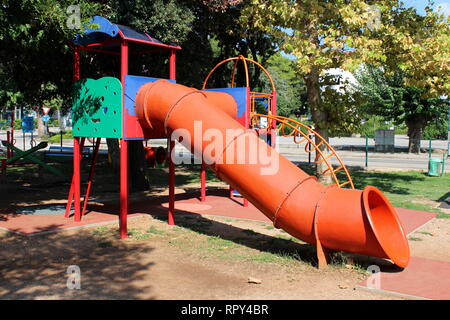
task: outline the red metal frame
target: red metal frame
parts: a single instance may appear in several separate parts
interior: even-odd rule
[[[276,146],[276,122],[274,121],[272,121],[272,125],[270,129],[271,141],[271,145],[274,149]],[[276,90],[272,91],[271,107],[271,111],[272,115],[276,115],[277,114],[276,101]]]
[[[174,218],[175,202],[175,165],[172,159],[172,153],[175,147],[175,141],[169,138],[170,143],[169,144],[169,160],[168,158],[169,164],[169,200],[168,223],[170,226],[175,224]],[[170,50],[169,63],[169,80],[176,80],[176,50]]]
[[[128,73],[128,63],[130,54],[139,54],[164,50],[165,49],[169,51],[169,80],[176,80],[176,51],[182,47],[141,40],[125,37],[123,33],[119,30],[122,40],[111,40],[79,46],[70,45],[73,50],[73,78],[74,82],[80,80],[80,51],[84,51],[116,55],[120,55],[120,78],[123,88],[125,85],[125,77]],[[74,170],[71,187],[69,193],[65,216],[69,217],[72,200],[75,204],[75,221],[81,221],[81,216],[85,214],[90,192],[101,139],[97,139],[88,179],[88,184],[82,211],[80,204],[80,190],[81,186],[80,173],[81,150],[84,145],[85,137],[81,138],[74,138]],[[128,140],[122,138],[120,149],[120,211],[119,218],[120,238],[127,238],[127,217],[129,204],[128,165]],[[169,156],[169,203],[168,224],[174,224],[175,179],[175,165]],[[158,48],[131,53],[129,49],[129,42],[134,42],[147,44]],[[120,43],[120,53],[102,49],[104,45],[114,44]],[[171,141],[170,145],[171,151],[174,147],[174,141]]]
[[[80,137],[74,137],[73,156],[73,186],[74,206],[75,210],[74,215],[74,220],[77,222],[81,221],[81,216],[80,195],[81,184],[80,169],[81,171],[80,164],[81,160],[80,143]]]
[[[73,144],[74,151],[73,152],[73,174],[66,207],[65,218],[69,217],[72,204],[72,201],[74,201],[75,211],[75,221],[81,221],[80,208],[80,164],[81,158],[77,157],[77,155],[80,156],[80,147],[82,148],[84,145],[85,138],[81,138],[81,144],[79,138],[74,137]],[[80,77],[80,56],[79,49],[76,45],[73,49],[73,82],[79,81]]]
[[[121,139],[120,158],[120,213],[119,217],[120,231],[120,236],[122,239],[127,237],[127,225],[128,203],[129,202],[128,195],[128,141],[123,138]],[[128,73],[128,41],[122,41],[121,46],[121,81],[123,88],[125,85],[125,77]],[[123,95],[123,100],[125,97]]]
[[[7,159],[11,158],[11,150],[9,146],[10,144],[11,146],[11,133],[9,130],[5,133],[7,133],[7,144],[8,142],[7,151]]]
[[[169,79],[172,80],[176,80],[176,50],[172,49],[170,52],[169,63]]]
[[[74,170],[72,178],[71,185],[68,197],[67,206],[66,204],[65,218],[68,218],[70,215],[70,211],[72,204],[73,199],[74,201],[75,184],[74,186],[75,176],[75,170]],[[80,147],[81,151],[84,147],[85,139],[86,138],[82,137],[80,143]],[[74,141],[74,145],[75,147],[75,143]]]
[[[92,48],[84,47],[86,48],[81,48],[80,50],[89,52],[102,53],[107,54],[116,55],[120,56],[120,52],[113,52],[105,50]]]
[[[133,42],[146,44],[154,46],[162,47],[167,48],[173,50],[178,50],[182,48],[178,46],[173,46],[165,44],[149,41],[137,39],[127,37],[123,36],[123,38],[124,40]],[[120,32],[118,33],[122,34],[124,33]]]

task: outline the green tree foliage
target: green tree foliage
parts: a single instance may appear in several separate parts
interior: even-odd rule
[[[402,71],[405,83],[413,87],[424,89],[423,94],[429,97],[436,97],[442,95],[447,95],[450,90],[450,75],[448,71],[450,66],[450,16],[446,16],[433,10],[433,2],[429,0],[425,10],[425,15],[421,15],[413,8],[406,8],[401,4],[391,7],[386,13],[386,19],[390,19],[378,31],[379,37],[383,40],[382,53],[386,57],[384,65],[387,71],[394,72]]]
[[[348,119],[346,110],[342,113],[346,98],[342,95],[342,91],[336,93],[329,85],[325,71],[332,68],[351,68],[365,60],[378,60],[382,59],[380,50],[381,40],[374,38],[371,28],[367,26],[373,15],[371,8],[372,1],[323,1],[311,0],[294,2],[282,0],[251,0],[252,5],[247,7],[242,20],[244,24],[251,21],[262,30],[282,40],[282,49],[296,57],[296,71],[305,81],[307,92],[308,103],[316,131],[327,140],[333,126],[346,127],[346,122],[336,118],[340,115]],[[331,183],[329,176],[320,176],[325,169],[322,165],[318,165],[317,172],[322,182]],[[339,108],[325,100],[323,94],[340,99]],[[321,145],[322,153],[328,153],[326,146]],[[384,5],[390,1],[379,1]],[[321,91],[325,85],[325,92]]]
[[[240,55],[251,58],[264,65],[269,57],[275,53],[278,43],[276,38],[262,32],[250,23],[243,25],[239,23],[244,9],[249,3],[245,1],[234,0],[222,1],[179,0],[196,14],[192,32],[188,36],[189,40],[182,44],[184,49],[180,54],[179,76],[180,80],[199,88],[207,74],[215,64],[227,58]],[[232,62],[217,70],[210,82],[211,87],[227,87],[231,81]],[[250,65],[250,85],[252,89],[261,85],[260,80],[261,70]],[[243,64],[238,64],[236,81],[238,86],[244,85]],[[193,79],[199,72],[201,70],[201,76],[195,77],[201,80]]]
[[[299,117],[307,114],[307,109],[304,80],[296,75],[294,65],[295,62],[279,53],[277,53],[268,59],[266,67],[274,82],[277,94],[277,113],[282,116],[291,117]],[[262,90],[264,92],[271,92],[272,90],[270,82],[268,78],[265,74],[261,74]]]
[[[2,73],[6,75],[7,82],[1,81],[0,88],[10,93],[3,96],[2,104],[23,102],[29,105],[41,105],[44,100],[53,98],[55,93],[67,96],[71,86],[71,56],[69,52],[68,42],[79,30],[68,28],[66,24],[68,18],[67,7],[75,4],[80,6],[81,16],[87,17],[93,14],[102,12],[101,5],[83,0],[74,1],[70,0],[57,1],[53,0],[3,0],[0,12],[0,61]],[[87,23],[87,19],[82,19],[81,23]]]
[[[188,8],[182,5],[178,2],[174,0],[163,1],[163,0],[148,1],[142,0],[110,0],[107,5],[113,10],[109,17],[113,22],[133,27],[137,30],[151,34],[154,37],[164,42],[182,43],[187,37],[192,28],[192,24],[195,18],[193,12]]]
[[[423,20],[413,8],[405,8],[400,0],[356,0],[352,1],[340,0],[333,1],[319,0],[292,1],[284,0],[252,0],[251,5],[247,6],[242,19],[244,24],[251,21],[262,30],[281,39],[283,49],[296,57],[296,70],[305,80],[309,105],[316,131],[327,140],[334,127],[340,127],[345,130],[348,125],[348,113],[355,110],[351,103],[349,111],[342,108],[345,104],[354,100],[346,101],[347,97],[330,97],[343,103],[342,107],[336,108],[334,103],[327,103],[321,88],[325,85],[327,80],[323,73],[332,68],[338,68],[353,71],[362,63],[390,65],[395,68],[399,67],[406,72],[410,84],[415,83],[418,88],[424,89],[423,93],[438,93],[448,88],[448,72],[449,54],[448,21],[428,10],[427,15]],[[325,169],[319,165],[317,171],[319,175]],[[324,177],[320,177],[322,182],[329,182]],[[324,145],[322,152],[327,152]],[[327,91],[333,95],[337,92]]]
[[[389,74],[381,69],[373,66],[366,66],[356,73],[356,78],[358,82],[355,87],[363,96],[364,102],[361,108],[368,114],[382,116],[385,120],[392,121],[397,125],[405,124],[408,128],[409,144],[409,152],[420,153],[420,141],[423,137],[423,132],[426,127],[431,125],[435,127],[443,122],[447,121],[447,114],[450,103],[449,98],[427,98],[424,94],[424,89],[419,88],[407,85],[405,81],[404,73],[400,72]],[[443,132],[437,135],[442,136]]]

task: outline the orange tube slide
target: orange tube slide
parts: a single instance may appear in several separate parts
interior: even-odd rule
[[[394,209],[387,199],[377,188],[370,186],[361,191],[321,185],[315,177],[310,176],[274,150],[252,132],[247,130],[233,118],[234,102],[230,100],[227,94],[220,95],[215,92],[213,99],[205,92],[163,80],[146,84],[140,88],[136,100],[136,110],[142,126],[155,130],[159,130],[159,134],[170,136],[174,130],[181,129],[191,134],[180,142],[196,154],[201,155],[207,164],[216,172],[217,176],[237,190],[272,221],[276,227],[283,229],[294,237],[313,244],[320,242],[321,246],[333,250],[338,250],[389,259],[399,267],[406,267],[409,261],[409,247],[405,234]],[[214,138],[215,153],[205,151],[211,148],[212,140],[195,138],[199,122],[204,133],[208,128],[223,134]],[[231,140],[226,133],[232,130],[237,133]],[[255,153],[262,156],[255,159]]]

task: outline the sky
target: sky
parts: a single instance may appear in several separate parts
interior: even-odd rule
[[[403,0],[403,3],[404,1],[406,7],[413,7],[417,9],[419,14],[425,14],[424,8],[428,5],[428,0]],[[433,8],[437,9],[440,8],[447,16],[450,15],[450,0],[435,0]]]

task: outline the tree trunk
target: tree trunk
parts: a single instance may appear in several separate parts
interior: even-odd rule
[[[44,122],[42,121],[42,117],[40,113],[40,112],[39,108],[36,114],[37,114],[37,119],[38,133],[38,137],[40,137],[46,134],[46,128]]]
[[[327,117],[327,113],[321,110],[320,111],[321,97],[320,92],[319,71],[313,68],[310,74],[305,78],[308,101],[315,127],[315,131],[319,134],[328,142],[329,140]],[[323,175],[328,168],[325,161],[321,161],[318,151],[316,151],[316,160],[320,161],[316,167],[316,173],[319,182],[325,185],[331,184],[333,183],[331,175]],[[321,144],[319,148],[325,158],[330,152],[326,144]],[[316,145],[320,144],[321,139],[316,136],[315,141]]]
[[[119,143],[118,139],[108,138],[106,140],[107,142],[109,157],[112,169],[116,172],[119,172],[120,168],[120,152]]]
[[[147,190],[149,186],[148,180],[146,176],[146,166],[145,153],[142,141],[134,140],[129,140],[129,155],[130,173],[130,177],[131,189],[135,191]]]
[[[134,191],[139,191],[148,189],[149,185],[145,170],[146,167],[145,154],[142,141],[129,140],[128,144],[129,162],[129,175],[130,189]],[[120,172],[120,149],[119,140],[114,138],[115,139],[107,139],[108,150],[112,168],[116,173]]]
[[[409,139],[408,148],[408,153],[414,153],[419,154],[420,152],[420,147],[423,131],[423,129],[425,125],[425,121],[422,119],[414,119],[412,120],[408,120],[407,119],[406,124],[408,128],[408,135]]]

